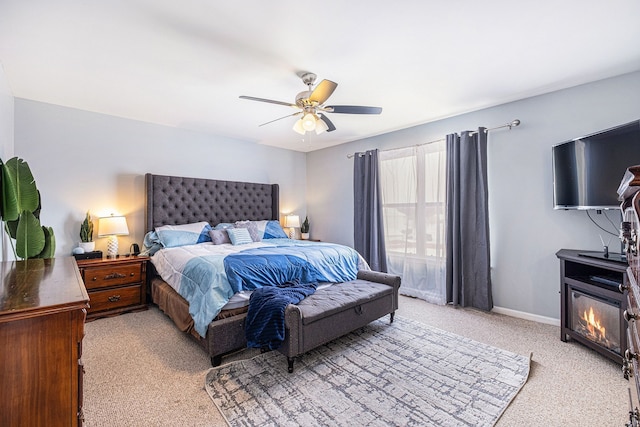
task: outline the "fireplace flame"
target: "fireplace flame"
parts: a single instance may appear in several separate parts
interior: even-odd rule
[[[587,327],[591,335],[597,339],[602,340],[606,340],[606,331],[605,327],[600,325],[600,319],[596,318],[592,306],[587,313],[586,309],[583,313],[582,319],[587,323]]]

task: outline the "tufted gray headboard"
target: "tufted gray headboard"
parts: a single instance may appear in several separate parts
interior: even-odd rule
[[[213,226],[221,222],[234,222],[240,220],[261,220],[270,219],[279,220],[279,184],[266,184],[181,177],[145,174],[146,190],[146,203],[145,232],[151,231],[158,226],[172,224],[183,224],[201,221],[207,221]]]

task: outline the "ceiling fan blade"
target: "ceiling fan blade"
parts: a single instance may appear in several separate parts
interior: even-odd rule
[[[325,79],[320,82],[315,88],[309,96],[309,100],[313,102],[317,102],[319,104],[323,104],[331,95],[337,87],[337,83]]]
[[[263,102],[281,105],[288,106],[296,108],[298,108],[297,105],[291,103],[273,100],[267,99],[248,96],[241,96],[238,98],[245,99],[255,101]]]
[[[326,132],[330,132],[336,130],[336,128],[326,115],[322,114],[318,114],[319,118],[324,121],[328,128],[326,131]]]
[[[301,111],[288,115],[284,116],[274,120],[260,124],[259,127],[278,121],[283,119],[301,114],[302,114],[302,111]]]
[[[325,107],[328,112],[336,113],[355,114],[381,114],[383,108],[379,107],[359,106],[340,105],[338,106],[329,106]]]

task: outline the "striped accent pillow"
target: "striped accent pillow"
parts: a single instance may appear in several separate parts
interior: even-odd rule
[[[252,239],[247,228],[230,228],[226,230],[233,245],[240,245],[244,244],[253,243]]]

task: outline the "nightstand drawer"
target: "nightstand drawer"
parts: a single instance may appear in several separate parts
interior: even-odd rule
[[[106,290],[91,292],[88,313],[91,314],[97,312],[141,304],[141,298],[142,288],[139,284],[135,286],[123,287]]]
[[[95,289],[128,284],[142,281],[142,271],[140,263],[134,263],[132,264],[100,266],[87,267],[82,269],[83,279],[87,289]]]

